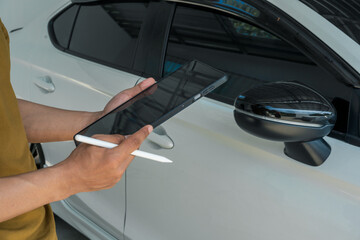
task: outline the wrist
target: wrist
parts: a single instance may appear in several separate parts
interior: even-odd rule
[[[53,197],[58,198],[54,201],[62,200],[67,198],[77,193],[78,192],[76,188],[76,183],[74,179],[74,174],[71,173],[71,169],[70,169],[65,166],[67,165],[62,162],[54,166],[48,168],[48,169],[53,172],[51,173],[56,176],[56,185],[58,195]]]
[[[100,111],[96,112],[91,112],[88,118],[85,126],[84,127],[84,128],[89,125],[96,121],[103,116],[103,111]]]
[[[80,119],[79,123],[80,123],[72,134],[72,136],[85,128],[102,117],[103,113],[104,112],[100,111],[98,112],[82,112],[81,116],[80,114]]]
[[[97,112],[93,112],[93,114],[91,122],[89,124],[99,119],[105,115],[103,111],[99,111]]]

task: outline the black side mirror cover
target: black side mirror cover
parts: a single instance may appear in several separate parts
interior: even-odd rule
[[[322,138],[330,133],[336,122],[336,113],[335,109],[330,102],[314,90],[301,84],[293,82],[276,82],[274,83],[266,84],[255,87],[239,95],[235,101],[234,118],[239,127],[247,132],[256,136],[270,140],[285,142],[285,154],[292,158],[307,164],[315,166],[322,164],[330,154],[331,148]]]

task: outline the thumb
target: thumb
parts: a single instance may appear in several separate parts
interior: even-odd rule
[[[104,141],[105,141],[119,145],[123,140],[124,142],[125,137],[123,135],[115,134],[107,135],[99,134],[95,134],[97,135],[93,135],[92,138],[98,139]]]
[[[129,155],[134,151],[138,149],[142,143],[151,132],[152,132],[153,128],[151,125],[147,125],[139,130],[133,134],[127,137],[119,146],[119,148],[123,148],[121,150],[124,154]]]

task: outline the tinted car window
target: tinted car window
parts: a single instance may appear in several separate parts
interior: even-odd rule
[[[81,6],[74,29],[69,48],[70,51],[76,52],[98,60],[113,64],[118,66],[130,68],[133,60],[140,31],[146,12],[147,4],[143,3],[114,3],[110,4]]]
[[[53,30],[56,40],[54,41],[69,52],[74,53],[82,57],[111,66],[118,67],[131,68],[136,49],[141,27],[145,18],[148,5],[148,2],[131,2],[95,4],[75,5],[66,10],[54,20],[53,26]],[[75,9],[79,6],[79,10]]]
[[[69,8],[62,14],[60,15],[54,20],[53,25],[53,30],[56,40],[57,44],[61,46],[63,48],[67,48],[70,38],[72,27],[78,10],[78,6],[74,5]]]
[[[291,45],[268,32],[258,27],[236,18],[222,13],[202,8],[191,8],[184,6],[179,6],[176,10],[169,37],[165,61],[163,71],[164,76],[175,70],[185,62],[192,59],[197,59],[226,72],[229,74],[229,81],[215,91],[211,96],[224,102],[232,104],[237,96],[242,92],[252,87],[266,82],[283,81],[297,81],[310,83],[319,79],[324,78],[324,72],[319,68],[310,60]]]

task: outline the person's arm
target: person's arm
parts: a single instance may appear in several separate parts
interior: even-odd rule
[[[125,139],[120,135],[99,135],[93,137],[118,144],[120,145],[116,148],[108,149],[82,144],[81,144],[73,151],[69,157],[57,165],[32,172],[13,176],[0,178],[0,222],[7,220],[51,202],[66,198],[76,193],[81,192],[93,191],[110,188],[118,182],[133,158],[131,154],[134,150],[138,149],[143,141],[152,130],[152,126],[146,126],[137,132]],[[117,95],[105,106],[104,110],[96,113],[70,111],[43,106],[22,100],[18,100],[20,112],[29,142],[40,142],[70,140],[72,136],[88,124],[110,111],[119,105],[154,83],[154,79],[147,79],[133,88],[125,90]]]
[[[102,112],[86,112],[65,110],[46,106],[18,99],[18,104],[22,119],[25,129],[28,141],[29,142],[34,143],[58,141],[62,141],[71,140],[74,134],[99,118]]]
[[[155,79],[149,78],[134,87],[121,92],[117,95],[105,106],[104,110],[97,112],[90,112],[72,111],[54,108],[18,99],[18,105],[27,136],[29,142],[36,143],[43,142],[62,141],[71,140],[75,134],[116,107],[134,96],[154,83]]]
[[[5,221],[12,218],[48,203],[66,198],[76,193],[81,192],[93,191],[110,188],[118,182],[133,158],[131,154],[134,150],[138,149],[143,141],[152,130],[152,126],[147,126],[125,139],[119,135],[99,135],[94,137],[99,139],[119,144],[117,148],[108,149],[82,144],[78,146],[66,160],[52,167],[45,168],[40,170],[15,176],[0,178],[0,222]]]

